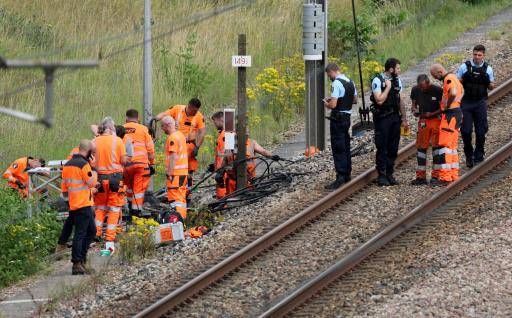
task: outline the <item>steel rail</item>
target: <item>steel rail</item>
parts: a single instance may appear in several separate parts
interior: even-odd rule
[[[354,268],[364,260],[388,243],[400,235],[421,222],[433,211],[461,191],[495,168],[504,161],[512,157],[512,141],[510,141],[479,165],[463,175],[463,176],[442,190],[438,192],[393,223],[379,232],[369,240],[354,250],[320,274],[313,278],[265,311],[259,318],[274,317],[282,317],[289,313],[325,288],[330,284]],[[489,96],[489,103],[493,103],[508,94],[512,89],[512,79],[502,84],[493,94]]]
[[[353,195],[375,180],[378,174],[374,166],[364,172],[345,185],[329,194],[286,221],[235,253],[201,274],[197,276],[169,294],[138,313],[133,317],[159,317],[181,304],[201,291],[221,279],[226,275],[268,249],[316,218],[329,209]],[[490,93],[488,101],[490,105],[506,95],[512,90],[512,77]],[[404,162],[417,152],[414,141],[401,148],[395,163],[399,164]]]

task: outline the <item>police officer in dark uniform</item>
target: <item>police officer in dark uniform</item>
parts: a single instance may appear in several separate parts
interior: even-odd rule
[[[476,45],[473,50],[473,59],[467,61],[458,68],[457,75],[464,87],[464,93],[461,104],[461,108],[463,113],[463,118],[461,130],[467,167],[470,168],[484,160],[485,150],[484,151],[485,140],[485,136],[488,130],[487,109],[487,104],[488,90],[495,89],[493,69],[484,61],[485,53],[485,47],[482,45]],[[475,128],[475,146],[473,149],[472,140],[473,124]]]
[[[385,64],[385,69],[384,73],[378,74],[372,81],[372,93],[370,98],[372,102],[371,108],[375,127],[375,142],[377,150],[376,157],[376,168],[378,172],[378,186],[398,185],[398,181],[393,176],[394,170],[394,166],[397,156],[400,138],[400,129],[401,125],[408,126],[404,102],[399,96],[403,88],[401,80],[398,76],[400,72],[400,61],[395,58],[389,58]]]
[[[331,109],[330,120],[330,125],[331,145],[336,173],[336,180],[325,187],[327,189],[336,189],[351,180],[351,173],[352,167],[351,163],[350,140],[349,130],[351,125],[351,119],[352,105],[356,103],[356,98],[357,94],[354,83],[350,79],[340,72],[339,68],[336,64],[332,63],[327,65],[326,70],[327,75],[332,82],[332,92],[330,97],[324,99],[324,106]]]

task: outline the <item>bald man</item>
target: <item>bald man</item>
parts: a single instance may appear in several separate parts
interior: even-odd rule
[[[79,152],[72,157],[64,166],[62,172],[62,184],[61,184],[63,196],[67,198],[69,203],[69,208],[70,222],[74,227],[74,233],[72,249],[72,259],[73,264],[72,271],[72,275],[79,275],[90,274],[92,271],[85,266],[86,258],[89,247],[95,236],[96,230],[94,218],[94,212],[92,208],[94,204],[93,196],[97,191],[98,182],[96,173],[92,171],[88,158],[90,158],[95,149],[95,145],[89,140],[81,140],[79,147]]]
[[[166,183],[168,200],[180,215],[183,222],[186,218],[187,214],[187,194],[188,172],[188,164],[187,145],[185,136],[181,131],[177,130],[174,118],[170,116],[164,116],[161,120],[161,127],[168,136],[165,144],[166,168],[166,173],[167,179]]]
[[[437,157],[438,166],[433,168],[439,170],[439,178],[430,180],[432,185],[445,185],[459,178],[459,159],[457,151],[459,134],[462,121],[462,114],[460,106],[464,90],[462,85],[455,74],[449,73],[446,70],[441,64],[436,63],[431,66],[430,72],[433,77],[443,82],[443,94],[440,106],[441,106],[442,115],[439,132],[439,140],[437,149],[433,149],[433,155]]]

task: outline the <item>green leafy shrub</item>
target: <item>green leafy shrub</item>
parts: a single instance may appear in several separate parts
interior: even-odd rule
[[[43,211],[37,214],[32,218],[27,218],[26,213],[26,202],[19,198],[17,194],[8,189],[0,189],[0,236],[2,239],[0,241],[0,287],[4,287],[17,281],[42,269],[45,262],[45,258],[52,252],[54,248],[61,230],[62,224],[57,218],[55,213],[51,211]]]
[[[352,20],[339,19],[339,20],[330,21],[328,24],[328,39],[329,47],[331,51],[330,54],[336,56],[343,56],[346,58],[351,58],[355,57],[357,53],[357,49],[355,41],[355,29]],[[371,20],[365,15],[361,15],[357,17],[359,44],[360,51],[363,56],[370,56],[373,52],[371,46],[374,42],[373,38],[377,33],[377,29]]]

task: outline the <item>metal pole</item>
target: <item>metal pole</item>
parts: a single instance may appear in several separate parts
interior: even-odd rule
[[[45,106],[44,117],[41,122],[48,128],[53,125],[53,106],[52,108],[53,102],[53,88],[54,68],[44,68],[45,76]]]
[[[363,81],[362,68],[360,54],[360,45],[358,31],[356,15],[355,6],[355,2],[356,1],[352,0],[352,6],[353,20],[355,35],[356,46],[358,65],[360,85],[360,90],[361,90],[360,94],[362,101],[362,110],[360,113],[360,117],[361,121],[368,121],[369,119],[369,113],[367,112],[364,95],[364,85]]]
[[[143,123],[148,126],[152,116],[152,50],[151,27],[152,20],[151,15],[151,0],[144,0],[144,40],[143,63],[143,103],[144,107],[143,116]]]
[[[238,102],[237,121],[237,125],[236,129],[237,133],[237,155],[236,159],[237,163],[236,165],[237,179],[237,189],[241,189],[247,187],[247,179],[246,168],[247,164],[246,160],[247,121],[246,113],[247,111],[246,90],[246,67],[238,67],[238,92],[237,96]],[[246,34],[239,34],[238,41],[238,55],[246,55]]]

